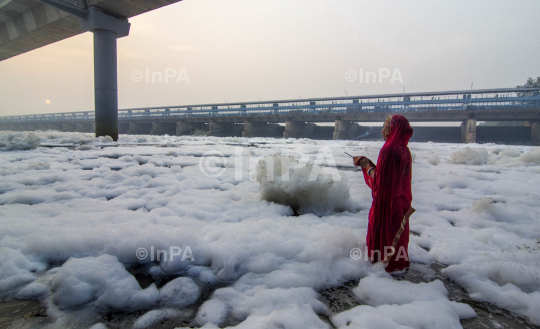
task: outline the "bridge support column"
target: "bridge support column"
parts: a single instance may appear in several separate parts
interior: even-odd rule
[[[477,120],[474,118],[470,118],[465,120],[464,120],[461,125],[461,142],[464,143],[476,143],[476,126]]]
[[[36,128],[39,130],[44,131],[52,130],[59,131],[63,131],[63,129],[64,127],[62,123],[50,122],[42,122],[44,123],[39,123]],[[27,124],[27,128],[29,128]]]
[[[335,123],[335,129],[333,135],[333,139],[336,140],[342,140],[351,139],[357,136],[358,125],[354,122],[347,121],[341,120],[336,120]]]
[[[50,130],[49,125],[48,123],[41,122],[43,123],[38,123],[37,126],[37,130],[44,131]]]
[[[118,130],[119,134],[128,134],[129,128],[129,123],[127,122],[119,122],[118,126]]]
[[[242,137],[276,137],[277,133],[277,124],[270,124],[266,122],[254,122],[244,121],[244,129],[242,132]]]
[[[11,129],[9,130],[18,131],[30,131],[30,125],[26,123],[16,123],[18,124],[13,124]]]
[[[176,122],[176,136],[187,135],[191,135],[191,124],[187,122],[182,122]]]
[[[539,146],[540,146],[540,122],[531,122],[531,141],[532,145]]]
[[[94,70],[95,92],[95,120],[96,128],[95,133],[96,137],[110,135],[114,141],[118,141],[118,105],[117,82],[117,53],[116,34],[112,31],[98,29],[94,31]]]
[[[206,135],[208,134],[209,126],[210,125],[206,123],[192,122],[186,122],[180,121],[176,123],[176,136],[189,135],[200,135],[198,136]]]
[[[76,132],[77,130],[77,124],[75,123],[63,123],[62,131],[67,132]]]
[[[238,124],[225,122],[210,122],[209,124],[208,135],[213,136],[223,137],[234,136],[242,136],[242,132],[244,128],[242,124]]]
[[[314,124],[309,124],[304,122],[298,121],[286,121],[285,131],[283,133],[283,138],[312,138],[315,126]]]
[[[22,131],[34,131],[36,127],[37,126],[33,123],[23,123],[21,127],[22,129]]]
[[[152,128],[150,132],[151,135],[165,135],[165,134],[174,136],[176,133],[176,123],[174,122],[153,122],[152,124]]]
[[[138,134],[149,135],[151,131],[152,127],[152,123],[144,122],[140,123],[129,123],[129,128],[127,133],[130,134]]]
[[[76,131],[79,132],[87,133],[94,132],[94,128],[92,123],[88,122],[78,122],[80,123],[76,123]]]
[[[98,8],[91,6],[85,20],[81,19],[81,26],[84,30],[93,32],[94,36],[94,73],[95,95],[95,131],[96,137],[109,135],[114,141],[118,141],[118,103],[117,80],[117,43],[116,39],[129,35],[130,23],[125,19],[119,19],[101,12]]]
[[[60,131],[60,132],[64,131],[64,127],[63,123],[53,123],[49,124],[51,125],[51,130]]]

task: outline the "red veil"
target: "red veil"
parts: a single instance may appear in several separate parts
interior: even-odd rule
[[[375,170],[375,180],[368,175],[367,171],[363,169],[364,177],[367,184],[372,190],[373,201],[370,211],[367,238],[367,246],[370,257],[373,262],[381,261],[387,255],[405,216],[411,207],[412,198],[411,185],[411,179],[412,159],[408,144],[413,132],[407,119],[400,115],[393,115],[391,122],[391,131],[386,142],[380,152]],[[406,221],[403,232],[395,244],[395,254],[390,258],[386,268],[387,272],[401,271],[409,267],[408,249],[409,235],[409,225]]]

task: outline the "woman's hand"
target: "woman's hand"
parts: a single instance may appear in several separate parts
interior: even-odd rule
[[[353,162],[355,166],[359,166],[364,169],[370,166],[369,163],[369,159],[363,156],[359,156],[361,157],[355,157],[353,158]]]

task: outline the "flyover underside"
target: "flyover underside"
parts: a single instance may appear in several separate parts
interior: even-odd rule
[[[29,33],[24,33],[25,29],[22,28],[16,29],[22,26],[29,30],[22,16],[13,18],[12,28],[0,23],[0,57],[0,61],[10,58],[15,56],[82,33],[79,26],[79,20],[75,17],[64,13],[53,8],[50,10],[45,11],[45,5],[41,5],[31,10],[34,23],[36,28]],[[10,36],[17,36],[11,40]],[[22,24],[17,21],[23,20]],[[47,16],[47,12],[52,13]]]
[[[0,9],[0,61],[7,59],[44,46],[85,32],[80,26],[78,18],[49,5],[35,1],[21,0],[8,0]],[[88,6],[96,6],[112,16],[128,18],[180,1],[176,0],[89,0]]]

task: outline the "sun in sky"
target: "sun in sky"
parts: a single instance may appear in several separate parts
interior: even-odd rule
[[[51,101],[47,99],[45,102],[46,104],[50,104],[51,102]]]

